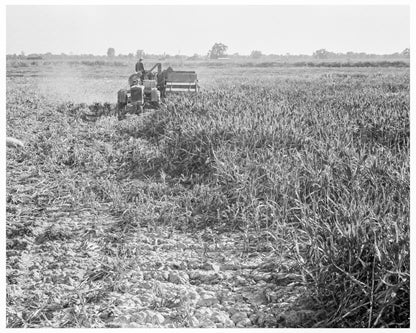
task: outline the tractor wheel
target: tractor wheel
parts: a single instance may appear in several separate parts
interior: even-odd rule
[[[117,110],[124,110],[127,104],[123,102],[118,102],[117,105]]]
[[[121,113],[125,113],[125,111],[128,101],[128,97],[127,90],[123,89],[122,89],[118,91],[117,98],[117,112],[119,119]]]
[[[125,118],[126,109],[126,105],[123,103],[117,103],[117,114],[118,120],[121,120]]]

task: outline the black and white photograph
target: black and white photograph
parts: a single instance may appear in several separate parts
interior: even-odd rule
[[[29,4],[9,1],[3,5],[3,119],[3,205],[4,328],[140,329],[257,329],[333,329],[410,328],[410,90],[411,2],[381,2],[299,3],[226,1],[106,3],[96,1]]]

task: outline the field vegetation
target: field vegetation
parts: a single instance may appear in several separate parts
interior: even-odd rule
[[[297,67],[331,67],[335,68],[380,67],[410,67],[409,59],[405,58],[365,59],[334,59],[286,58],[278,60],[271,58],[246,58],[242,59],[236,58],[230,58],[210,60],[206,59],[186,59],[180,56],[163,59],[154,58],[146,59],[146,63],[152,66],[154,63],[161,62],[165,68],[169,66],[186,66],[187,68],[204,67],[225,68],[223,67],[233,68],[238,67],[249,68],[254,67],[267,68],[280,67],[278,68]],[[78,59],[77,58],[40,59],[33,60],[23,59],[7,59],[8,68],[30,67],[37,66],[59,66],[66,65],[78,67],[81,66],[100,67],[127,67],[132,68],[137,60],[133,58],[116,58],[94,57],[87,57]]]
[[[281,67],[265,68],[197,68],[202,92],[196,95],[172,95],[161,109],[118,121],[113,108],[117,90],[125,86],[129,68],[112,66],[97,68],[88,64],[53,66],[42,65],[34,69],[8,68],[7,89],[7,135],[21,138],[27,145],[26,150],[7,150],[7,280],[8,326],[84,326],[73,319],[69,325],[61,316],[35,313],[44,301],[40,296],[46,277],[39,277],[39,286],[28,267],[35,265],[30,258],[32,243],[47,245],[49,241],[61,240],[63,244],[75,234],[70,224],[53,225],[63,213],[70,218],[84,211],[94,212],[97,222],[88,232],[99,232],[100,216],[109,215],[119,220],[115,235],[138,233],[143,226],[190,233],[209,230],[217,235],[228,232],[242,236],[242,248],[249,253],[267,242],[269,252],[276,259],[272,270],[279,270],[285,261],[293,262],[292,269],[302,275],[302,282],[310,292],[307,296],[314,315],[295,325],[306,327],[409,327],[410,303],[409,201],[410,179],[409,68],[329,68]],[[80,316],[90,317],[80,310]],[[54,297],[64,292],[57,290]]]

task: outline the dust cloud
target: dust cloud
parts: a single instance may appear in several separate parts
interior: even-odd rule
[[[106,68],[90,68],[87,66],[74,66],[63,64],[65,65],[51,66],[42,71],[42,75],[37,79],[38,92],[50,99],[61,102],[86,103],[86,104],[99,103],[115,103],[118,90],[125,87],[127,74],[125,76],[114,71],[110,71]]]

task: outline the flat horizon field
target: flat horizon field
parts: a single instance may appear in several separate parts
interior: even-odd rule
[[[118,120],[115,111],[117,91],[125,87],[134,67],[97,64],[50,64],[24,65],[8,62],[6,78],[7,135],[20,139],[26,144],[23,150],[7,148],[7,246],[7,327],[352,327],[410,327],[410,257],[409,238],[410,186],[410,67],[222,67],[190,66],[198,75],[201,93],[170,95],[162,108]],[[171,65],[175,70],[187,70],[186,63]]]

